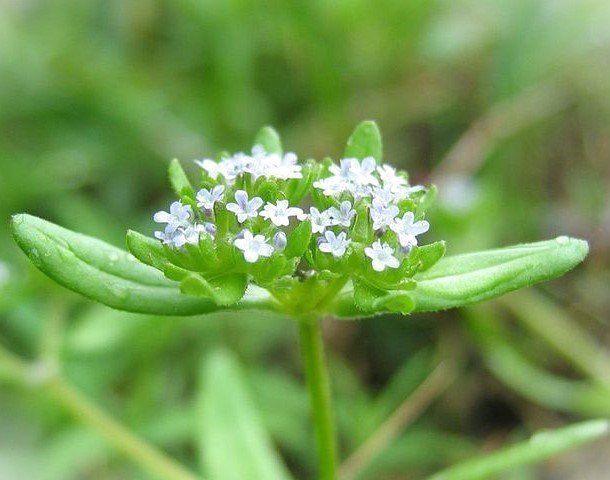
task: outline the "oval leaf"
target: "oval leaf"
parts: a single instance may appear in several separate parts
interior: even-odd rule
[[[356,127],[354,131],[348,139],[344,154],[344,158],[352,158],[363,159],[372,156],[379,164],[382,159],[382,139],[380,131],[377,125],[374,121],[363,121]]]
[[[586,241],[565,237],[558,237],[557,239],[468,254],[446,257],[442,259],[430,269],[415,276],[418,285],[413,294],[416,305],[415,311],[434,311],[457,307],[482,301],[522,288],[563,275],[584,260],[588,252],[588,245]]]
[[[283,150],[281,140],[279,135],[275,129],[269,126],[265,126],[260,130],[255,138],[255,145],[262,145],[267,153],[273,153],[282,154]]]
[[[178,159],[173,159],[170,163],[168,169],[168,174],[171,186],[175,193],[180,197],[186,196],[191,198],[194,197],[194,190],[191,184]]]
[[[142,262],[147,265],[154,267],[159,270],[163,271],[168,262],[161,242],[132,230],[128,230],[126,237],[126,244],[129,252]]]
[[[15,240],[37,268],[64,287],[111,307],[132,312],[165,315],[191,315],[219,311],[218,305],[210,299],[190,296],[181,293],[177,282],[166,279],[161,272],[140,262],[132,255],[97,239],[76,233],[39,218],[24,213],[12,217],[12,229]],[[276,304],[265,290],[251,286],[242,300],[230,309],[259,309],[276,310]]]
[[[558,237],[557,239],[474,253],[445,257],[428,270],[416,275],[417,287],[408,293],[416,303],[413,312],[423,312],[443,310],[462,306],[493,298],[512,291],[561,276],[583,261],[589,251],[587,241],[565,237]],[[328,313],[340,317],[348,318],[361,317],[362,313],[355,307],[353,299],[353,286],[346,286]]]

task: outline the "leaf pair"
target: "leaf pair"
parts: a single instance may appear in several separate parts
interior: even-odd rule
[[[48,276],[67,288],[111,307],[127,311],[165,315],[188,315],[208,313],[224,309],[208,298],[195,297],[181,293],[179,283],[165,278],[157,269],[143,264],[126,252],[101,241],[63,228],[42,219],[25,214],[18,214],[12,218],[13,235],[21,248],[35,265]],[[428,270],[416,274],[417,287],[407,293],[413,302],[412,312],[442,310],[478,302],[543,281],[558,277],[578,265],[586,256],[588,249],[586,241],[563,237],[557,239],[505,248],[443,258]],[[387,301],[398,302],[400,309],[409,310],[405,297],[370,302],[370,308],[358,309],[354,302],[354,285],[349,284],[342,290],[335,301],[329,303],[326,313],[341,318],[370,316],[387,310]],[[229,309],[280,310],[280,305],[262,288],[250,285],[243,298]],[[161,261],[152,251],[138,256],[150,264]]]

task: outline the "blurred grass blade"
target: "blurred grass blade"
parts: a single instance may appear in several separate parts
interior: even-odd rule
[[[503,449],[497,452],[464,462],[449,468],[432,476],[428,480],[480,480],[492,478],[496,475],[514,468],[542,461],[575,447],[600,438],[608,434],[609,430],[609,422],[605,420],[593,420],[551,431],[542,431],[532,436],[530,440]]]
[[[513,313],[516,319],[537,335],[574,366],[591,379],[610,390],[610,372],[608,368],[610,364],[610,355],[600,343],[574,320],[570,315],[551,300],[534,291],[516,293],[502,299],[503,305]]]
[[[515,290],[558,277],[575,267],[585,258],[588,252],[588,245],[586,241],[565,237],[558,237],[556,239],[473,253],[444,257],[428,270],[416,275],[417,287],[409,292],[416,305],[412,312],[422,312],[443,310],[471,304],[496,297]],[[348,286],[342,292],[329,313],[340,318],[353,318],[366,316],[355,307],[353,297],[353,286]]]
[[[467,254],[445,257],[427,271],[416,275],[417,288],[411,293],[415,300],[417,312],[442,310],[479,302],[544,281],[559,277],[579,264],[588,253],[588,245],[586,241],[565,237],[558,237],[557,239]]]
[[[511,338],[510,333],[497,324],[492,316],[484,314],[487,308],[479,306],[466,309],[467,324],[474,340],[479,346],[483,354],[487,368],[494,374],[496,378],[513,390],[531,401],[552,409],[591,417],[610,416],[610,398],[608,390],[602,386],[588,381],[567,379],[556,375],[536,365],[514,347],[519,344],[518,338]]]
[[[132,312],[166,315],[191,315],[216,311],[220,308],[211,299],[188,296],[180,292],[178,283],[168,280],[157,270],[141,263],[127,252],[94,238],[76,233],[39,218],[24,213],[12,217],[12,229],[15,240],[36,267],[55,281],[67,288],[111,307]],[[273,309],[273,304],[265,290],[251,286],[242,300],[230,309]]]
[[[202,392],[200,400],[200,419],[199,432],[200,448],[205,476],[217,480],[287,480],[291,477],[274,448],[250,397],[241,372],[234,358],[225,351],[217,351],[208,357],[202,372]]]

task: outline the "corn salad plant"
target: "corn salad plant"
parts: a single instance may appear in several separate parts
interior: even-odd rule
[[[410,184],[408,174],[383,162],[381,134],[374,122],[361,122],[349,139],[342,159],[301,160],[292,152],[284,152],[278,134],[268,126],[260,131],[250,152],[222,153],[215,159],[196,160],[200,176],[193,184],[176,159],[169,164],[169,178],[176,197],[167,210],[153,214],[157,229],[152,236],[129,230],[126,241],[130,253],[24,213],[13,216],[12,225],[15,241],[38,268],[60,284],[91,299],[123,311],[165,315],[194,315],[229,310],[247,311],[249,316],[264,311],[286,316],[298,325],[303,365],[308,388],[317,447],[319,479],[338,479],[336,436],[321,328],[322,318],[342,320],[361,319],[389,312],[404,314],[442,310],[475,303],[563,275],[586,258],[587,242],[569,237],[455,256],[445,256],[445,242],[425,243],[425,234],[434,228],[424,218],[435,197],[436,188]],[[437,480],[488,478],[510,468],[540,460],[608,432],[607,421],[593,421],[538,435],[529,442],[454,466],[431,477]],[[101,429],[109,440],[158,478],[173,479],[200,478],[100,414],[91,416],[91,407],[77,393],[56,385],[56,393],[81,417]],[[259,445],[235,460],[235,465],[217,465],[206,472],[213,479],[288,479],[290,474],[270,445]],[[231,363],[218,357],[210,388],[226,388],[228,397],[243,395],[238,388],[231,388]],[[242,425],[245,431],[209,439],[209,448],[232,448],[228,439],[262,428],[257,424]],[[224,412],[224,404],[211,402],[205,410],[204,421],[213,424]]]

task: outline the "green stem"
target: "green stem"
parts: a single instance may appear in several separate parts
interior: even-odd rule
[[[100,433],[107,441],[150,473],[151,477],[169,480],[198,480],[198,477],[173,460],[162,452],[138,437],[114,419],[95,406],[84,396],[61,378],[54,378],[45,385],[48,392],[65,408],[81,421]]]
[[[299,318],[300,344],[306,379],[308,386],[316,437],[318,458],[319,480],[336,480],[336,472],[337,468],[335,431],[331,403],[330,386],[328,374],[325,363],[323,341],[321,327],[321,318],[313,315]]]

